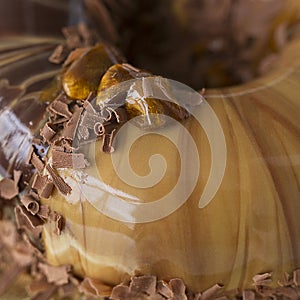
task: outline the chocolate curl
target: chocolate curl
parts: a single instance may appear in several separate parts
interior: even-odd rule
[[[81,283],[79,287],[79,291],[84,293],[88,295],[100,297],[108,297],[110,296],[112,291],[112,287],[106,285],[100,281],[95,279],[89,278],[85,278]]]
[[[36,215],[39,210],[39,204],[36,200],[36,199],[29,195],[24,195],[20,197],[21,202],[32,215]]]
[[[114,147],[113,149],[112,144],[115,132],[116,132],[116,128],[115,130],[114,128],[110,134],[106,133],[104,134],[102,146],[102,151],[106,153],[110,153],[114,152]]]
[[[55,186],[63,195],[67,195],[71,193],[72,190],[70,186],[57,174],[56,173],[53,168],[49,165],[47,165],[46,168],[49,174],[52,179]]]
[[[221,291],[223,288],[223,286],[218,284],[216,284],[214,285],[208,289],[203,292],[201,298],[201,300],[207,300],[213,298],[211,297],[216,297],[217,293]]]

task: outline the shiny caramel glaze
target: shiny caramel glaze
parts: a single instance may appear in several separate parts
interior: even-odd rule
[[[48,261],[56,265],[71,264],[77,274],[98,278],[109,284],[116,284],[125,278],[134,274],[154,274],[163,279],[181,277],[192,290],[203,290],[218,282],[225,285],[226,289],[252,286],[252,278],[256,273],[271,272],[274,284],[281,279],[284,273],[300,267],[300,201],[300,166],[298,161],[300,148],[299,98],[300,90],[300,40],[291,43],[285,50],[275,69],[271,74],[241,86],[220,90],[208,90],[206,96],[209,104],[217,115],[225,135],[227,151],[227,162],[223,181],[213,200],[205,208],[199,209],[198,202],[210,173],[211,159],[210,148],[206,134],[192,116],[182,123],[192,136],[198,149],[201,169],[197,184],[189,199],[176,211],[162,219],[147,223],[134,223],[135,211],[123,211],[132,222],[124,223],[108,217],[100,212],[108,201],[110,195],[117,195],[127,202],[152,202],[169,192],[176,184],[182,163],[187,169],[195,167],[188,154],[180,158],[176,145],[185,142],[181,124],[161,129],[177,138],[175,145],[159,134],[151,133],[140,138],[130,147],[129,158],[133,170],[142,177],[149,173],[148,159],[153,154],[161,154],[165,159],[168,169],[162,180],[154,187],[141,189],[130,186],[122,181],[113,167],[111,159],[128,144],[127,138],[132,134],[131,128],[123,131],[117,142],[116,152],[112,154],[101,153],[99,145],[88,145],[85,150],[88,159],[96,162],[82,172],[63,168],[58,172],[74,190],[68,197],[55,191],[51,198],[42,202],[65,217],[65,228],[58,237],[50,223],[44,227],[43,235]],[[116,165],[121,167],[127,157],[120,155]],[[189,180],[187,175],[184,180]]]

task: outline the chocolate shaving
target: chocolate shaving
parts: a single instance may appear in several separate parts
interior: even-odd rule
[[[272,282],[271,277],[271,273],[266,273],[262,274],[258,274],[256,275],[252,278],[254,282],[254,285],[257,285],[262,286],[270,284]]]
[[[33,188],[39,191],[39,190],[43,190],[42,189],[46,184],[48,180],[48,177],[47,176],[43,176],[39,174],[36,174],[34,177],[32,184],[32,188]]]
[[[17,196],[19,191],[18,187],[13,179],[5,178],[4,179],[0,181],[0,196],[5,199],[8,200],[10,200]]]
[[[112,291],[112,287],[109,286],[104,284],[100,281],[95,279],[89,278],[85,278],[81,283],[79,287],[79,291],[84,293],[88,295],[96,296],[101,297],[106,297],[110,296]]]
[[[66,58],[68,54],[68,50],[66,46],[64,45],[58,45],[53,52],[49,58],[49,61],[52,63],[57,64],[61,64]]]
[[[156,288],[156,277],[154,276],[150,276],[144,275],[146,276],[133,277],[131,282],[130,285],[130,291],[134,293],[143,293],[149,296],[153,296],[155,294]]]
[[[68,283],[69,281],[69,274],[67,274],[71,271],[71,267],[68,265],[64,265],[57,267],[51,266],[43,263],[39,263],[38,266],[38,267],[40,270],[46,277],[49,283],[53,283],[57,285],[63,285]]]
[[[55,227],[54,232],[56,235],[60,235],[62,230],[63,230],[64,224],[64,220],[63,216],[59,214],[54,211],[52,211],[49,216],[51,221],[54,221],[55,223]]]
[[[185,293],[186,289],[185,285],[181,279],[177,278],[170,280],[169,285],[174,295],[173,299],[180,300],[180,299],[185,300],[187,300],[186,294]]]
[[[82,114],[83,108],[78,106],[75,106],[75,109],[73,114],[71,118],[66,124],[62,134],[63,138],[73,140],[78,126],[81,114]]]
[[[43,138],[45,143],[46,142],[50,142],[53,137],[55,136],[56,132],[52,127],[51,127],[49,122],[48,121],[40,131],[40,134]]]
[[[21,202],[32,215],[36,215],[39,210],[39,204],[36,200],[36,199],[29,195],[22,195],[20,198]]]
[[[105,133],[103,139],[102,147],[102,151],[106,153],[110,153],[114,152],[114,148],[112,147],[113,137],[114,139],[114,134],[116,130],[115,128],[110,134]]]
[[[81,153],[69,153],[56,150],[53,149],[52,154],[52,166],[55,168],[67,168],[80,169],[84,169],[87,165],[86,161],[83,154]]]
[[[39,232],[41,228],[40,228],[43,223],[43,221],[39,218],[35,216],[34,216],[25,209],[25,207],[19,205],[17,206],[16,206],[14,210],[18,229],[23,229],[31,231],[38,230],[35,232]]]
[[[48,280],[44,277],[40,278],[42,279],[32,281],[27,287],[26,285],[26,289],[29,295],[32,297],[36,295],[46,291],[50,289],[53,285],[47,281]]]
[[[45,220],[48,219],[50,212],[49,206],[47,205],[40,205],[40,207],[38,213],[37,213],[39,217]]]
[[[41,174],[44,168],[44,164],[35,152],[32,152],[31,162],[33,165],[37,170],[37,171]]]
[[[77,48],[79,48],[81,45],[81,39],[78,31],[78,27],[76,26],[71,26],[67,27],[64,27],[62,30],[64,37],[65,35],[67,47],[71,50]]]
[[[164,297],[165,298],[170,299],[168,298],[173,298],[174,295],[171,289],[167,283],[161,280],[159,282],[158,280],[157,287],[157,293],[158,293]]]
[[[47,165],[46,168],[49,174],[52,179],[55,186],[63,195],[67,195],[71,193],[72,190],[70,186],[57,174],[56,173],[53,168],[49,165]]]
[[[300,269],[298,269],[294,271],[293,274],[293,282],[295,286],[300,286]]]
[[[45,182],[45,186],[44,184],[39,191],[39,196],[43,198],[48,199],[51,195],[53,191],[54,187],[54,186],[53,182],[52,182],[47,179],[46,184]]]
[[[39,293],[35,296],[30,299],[33,300],[45,300],[52,299],[51,296],[56,292],[57,288],[57,286],[53,285],[52,285],[48,289],[43,292]]]
[[[123,284],[116,285],[118,286],[113,287],[110,298],[112,299],[116,299],[121,300],[128,298],[128,296],[130,293],[129,287]]]
[[[201,300],[204,300],[211,299],[211,297],[216,296],[217,293],[221,291],[220,290],[224,287],[218,284],[216,284],[214,285],[208,289],[203,292],[201,298]]]
[[[67,104],[67,103],[64,102],[59,100],[61,96],[60,96],[52,102],[48,107],[47,109],[51,112],[56,114],[60,116],[62,116],[68,119],[69,119],[72,117],[72,113],[71,113]]]

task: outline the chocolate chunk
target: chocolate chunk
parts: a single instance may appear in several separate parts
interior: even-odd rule
[[[52,179],[55,186],[63,195],[67,195],[71,193],[72,190],[70,186],[58,175],[50,165],[47,165],[46,168],[49,174]]]
[[[43,263],[39,263],[38,266],[38,267],[40,270],[46,277],[49,283],[53,283],[57,285],[61,285],[66,284],[69,282],[69,272],[71,271],[71,267],[68,265],[64,265],[57,267],[51,266]]]
[[[79,291],[84,293],[88,295],[96,296],[101,297],[106,297],[110,296],[113,288],[105,284],[99,280],[94,279],[90,278],[85,278],[81,283],[79,287]]]
[[[39,191],[39,196],[43,198],[48,199],[51,195],[54,188],[54,183],[51,181],[47,179],[46,183],[43,185]]]
[[[36,200],[36,199],[29,195],[22,195],[20,198],[21,202],[32,215],[36,215],[39,210],[39,204]]]
[[[173,294],[174,295],[171,289],[167,283],[161,280],[159,282],[158,280],[157,287],[157,293],[158,293],[164,297],[168,299],[171,298],[173,298]]]
[[[81,153],[69,153],[56,150],[52,150],[52,166],[55,168],[67,168],[80,169],[84,169],[87,165],[83,154]]]
[[[17,227],[20,229],[23,229],[31,231],[39,232],[41,228],[40,228],[43,223],[43,221],[39,218],[33,215],[27,211],[25,207],[19,205],[14,208],[17,223]]]

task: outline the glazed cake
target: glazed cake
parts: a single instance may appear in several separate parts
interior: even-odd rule
[[[296,300],[299,294],[300,241],[297,234],[300,226],[299,217],[299,133],[299,41],[296,32],[280,54],[266,54],[254,71],[247,67],[247,77],[232,75],[230,82],[244,81],[269,68],[266,64],[273,60],[272,70],[262,77],[232,88],[212,89],[198,93],[180,83],[151,74],[151,61],[147,72],[129,64],[111,44],[122,45],[123,40],[108,41],[101,29],[102,43],[84,24],[63,29],[66,40],[30,39],[18,40],[20,51],[25,58],[19,66],[19,56],[14,61],[20,75],[25,62],[37,68],[14,82],[10,81],[17,69],[4,67],[1,72],[0,92],[2,96],[0,121],[1,131],[1,172],[5,177],[0,183],[3,219],[1,223],[3,275],[1,279],[0,292],[5,292],[14,277],[29,271],[33,280],[28,289],[35,299],[55,297],[79,297],[80,293],[115,299],[232,299],[236,297],[251,299],[276,296]],[[2,45],[2,65],[9,66],[8,58],[16,40],[12,39]],[[183,13],[186,3],[179,1],[173,17],[193,28]],[[90,8],[109,9],[107,2],[87,1],[88,13],[96,12]],[[290,10],[296,7],[291,0],[286,11],[291,26],[296,20]],[[229,65],[214,73],[224,79]],[[161,180],[151,179],[151,172],[163,172]],[[222,11],[238,9],[225,1]],[[208,15],[209,6],[203,2],[202,10]],[[259,52],[264,35],[254,47]],[[275,20],[280,6],[276,0],[278,7],[272,13]],[[6,262],[14,260],[10,267]]]

